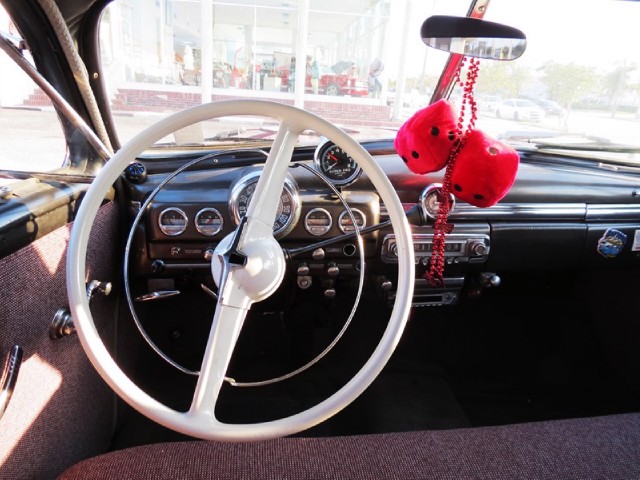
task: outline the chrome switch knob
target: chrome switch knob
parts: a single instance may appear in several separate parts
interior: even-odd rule
[[[324,292],[324,294],[325,298],[330,299],[331,299],[335,298],[336,294],[336,292],[335,288],[327,288]]]
[[[480,256],[487,255],[489,252],[489,247],[482,241],[472,241],[469,245],[469,250],[472,254],[476,256]]]
[[[324,249],[320,248],[318,248],[312,252],[312,258],[317,261],[323,260],[325,256],[325,252]]]
[[[340,270],[338,266],[337,266],[335,262],[329,262],[328,266],[327,267],[327,274],[330,276],[338,276],[340,272]]]

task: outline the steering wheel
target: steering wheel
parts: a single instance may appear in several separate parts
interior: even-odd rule
[[[371,156],[351,137],[330,123],[306,111],[278,103],[249,100],[233,100],[200,105],[174,114],[145,129],[117,152],[98,174],[84,197],[73,226],[67,254],[67,290],[70,307],[82,346],[93,365],[110,387],[124,400],[143,415],[170,429],[195,437],[208,440],[231,441],[257,440],[285,436],[310,428],[337,413],[358,397],[374,380],[389,359],[401,336],[409,314],[413,290],[414,260],[410,229],[402,206],[393,186]],[[140,389],[118,366],[100,339],[90,311],[86,291],[86,274],[85,267],[88,239],[98,210],[109,189],[129,164],[148,147],[165,136],[194,123],[218,117],[244,115],[269,117],[279,121],[280,126],[244,218],[235,231],[218,243],[211,261],[212,273],[218,284],[218,299],[213,321],[191,406],[187,412],[176,411],[159,402]],[[397,295],[388,324],[376,348],[360,370],[339,390],[313,407],[293,415],[266,422],[247,424],[229,424],[220,422],[215,416],[215,408],[230,360],[245,318],[252,304],[270,296],[282,282],[286,267],[283,251],[273,236],[273,225],[288,166],[299,135],[306,130],[312,130],[328,138],[345,150],[361,167],[377,190],[387,209],[395,233],[398,252],[398,276]]]

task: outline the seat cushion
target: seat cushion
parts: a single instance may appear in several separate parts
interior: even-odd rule
[[[436,431],[424,431],[324,438],[289,438],[249,443],[187,442],[153,444],[116,451],[83,461],[64,472],[60,478],[66,480],[121,478],[134,479],[266,479],[457,479],[640,479],[640,413],[611,416],[553,421],[504,426]]]

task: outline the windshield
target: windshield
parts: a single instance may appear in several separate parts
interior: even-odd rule
[[[426,47],[420,37],[420,25],[429,15],[465,15],[469,8],[468,0],[434,0],[422,2],[387,0],[356,1],[316,0],[309,1],[237,0],[205,2],[194,0],[164,0],[139,2],[117,1],[110,5],[101,23],[102,58],[118,133],[123,143],[143,128],[168,113],[205,102],[239,98],[266,99],[295,105],[318,114],[346,129],[360,141],[395,137],[398,127],[417,110],[428,105],[448,53]],[[483,18],[517,27],[527,35],[527,51],[514,62],[482,60],[475,93],[478,104],[478,127],[493,136],[522,146],[524,141],[539,148],[557,145],[594,145],[602,158],[637,162],[637,153],[607,153],[606,146],[640,147],[640,63],[639,2],[612,0],[515,2],[507,0],[492,0]],[[267,120],[244,118],[217,119],[160,140],[159,145],[179,146],[271,141],[277,128]],[[461,92],[455,89],[450,96],[455,106],[460,104]],[[303,143],[318,143],[320,139],[310,135],[300,138]]]

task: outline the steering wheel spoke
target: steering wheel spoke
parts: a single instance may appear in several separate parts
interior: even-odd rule
[[[249,222],[247,233],[250,237],[253,233],[253,221],[258,221],[272,228],[276,214],[280,197],[294,149],[299,137],[298,130],[290,122],[282,121],[255,189],[247,209],[247,218]]]
[[[215,420],[214,410],[238,337],[247,314],[247,310],[222,304],[219,300],[215,313],[212,326],[203,359],[198,380],[189,414],[197,417],[206,416]]]

